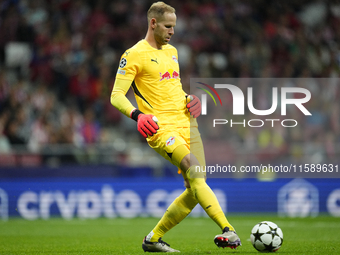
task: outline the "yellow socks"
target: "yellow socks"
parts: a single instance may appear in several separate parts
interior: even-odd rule
[[[172,228],[183,220],[192,210],[196,206],[198,202],[206,212],[211,219],[215,221],[222,230],[227,226],[232,232],[234,229],[230,224],[226,218],[215,195],[211,189],[206,183],[204,177],[199,177],[195,178],[195,174],[191,174],[192,178],[190,178],[190,170],[194,172],[197,166],[192,166],[187,172],[186,176],[190,184],[191,188],[187,188],[180,196],[175,199],[173,203],[169,206],[167,210],[163,216],[152,231],[148,235],[146,238],[147,241],[156,242],[167,232]]]
[[[180,196],[176,198],[172,204],[169,207],[161,219],[153,230],[149,234],[146,239],[147,241],[156,242],[161,237],[168,231],[183,220],[192,210],[196,206],[198,202],[193,195],[191,189],[186,189]]]
[[[189,181],[193,194],[199,203],[206,212],[211,219],[215,221],[222,230],[226,227],[228,227],[230,231],[234,231],[234,228],[230,224],[226,218],[224,212],[223,212],[215,195],[211,189],[207,184],[205,180],[204,176],[198,176],[196,170],[199,166],[191,166],[187,172],[187,177]]]

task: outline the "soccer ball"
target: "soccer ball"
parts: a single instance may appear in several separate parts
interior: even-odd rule
[[[261,252],[274,252],[278,250],[281,246],[283,242],[283,233],[281,229],[274,223],[269,221],[263,221],[255,225],[251,231],[250,239],[255,249]]]

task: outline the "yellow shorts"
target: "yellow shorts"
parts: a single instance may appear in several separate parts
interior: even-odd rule
[[[161,129],[158,130],[156,134],[151,137],[147,137],[147,141],[150,147],[152,148],[163,157],[168,160],[179,168],[179,164],[173,162],[171,157],[173,152],[177,147],[181,145],[185,145],[196,158],[199,162],[201,166],[205,166],[205,158],[203,145],[200,134],[197,127],[191,127],[181,128],[170,126],[172,125],[167,126],[163,125]],[[183,155],[182,160],[185,156],[187,155]]]

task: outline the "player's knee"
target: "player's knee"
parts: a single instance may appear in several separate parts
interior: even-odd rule
[[[182,160],[180,163],[180,167],[182,171],[185,171],[189,169],[190,167],[190,154],[187,154]]]
[[[184,186],[187,188],[191,188],[190,183],[188,179],[185,179],[184,182]]]
[[[199,178],[197,179],[202,179],[206,180],[204,179],[205,177],[205,171],[204,173],[202,167],[199,166],[199,165],[194,165],[192,166],[187,170],[186,175],[190,183],[193,180]]]
[[[191,167],[194,166],[198,166],[200,165],[197,159],[193,154],[190,153],[188,154],[181,160],[180,165],[181,170],[186,171]]]

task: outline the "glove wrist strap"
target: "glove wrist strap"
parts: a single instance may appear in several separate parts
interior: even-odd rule
[[[144,113],[140,111],[141,110],[135,109],[131,114],[131,118],[137,122],[138,121],[138,117],[141,113],[142,114]]]

